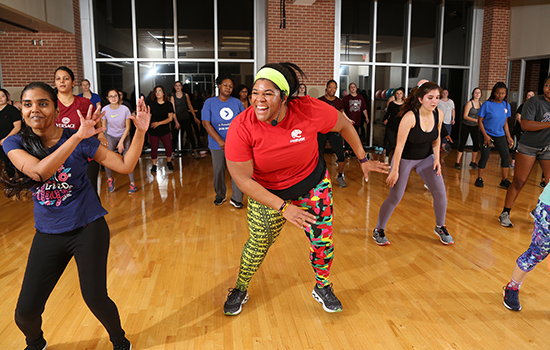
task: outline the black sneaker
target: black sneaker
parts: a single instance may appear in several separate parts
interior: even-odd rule
[[[516,289],[507,288],[507,286],[503,286],[504,292],[504,306],[508,309],[514,311],[519,311],[521,310],[521,306],[519,300],[519,291],[520,290]]]
[[[323,305],[323,309],[327,312],[331,313],[340,312],[343,310],[341,302],[338,299],[334,294],[332,284],[331,284],[320,289],[316,284],[312,292],[312,295],[315,300]]]
[[[543,188],[546,186],[545,180],[542,180],[539,185],[542,189]]]
[[[478,169],[478,167],[477,163],[473,162],[470,162],[469,165],[471,167],[474,169]]]
[[[484,187],[484,185],[483,181],[481,177],[478,177],[475,182],[475,186],[478,187],[482,187],[480,188]]]
[[[170,161],[168,163],[167,161],[167,166],[170,171],[173,171],[174,169],[173,163]]]
[[[508,189],[511,184],[511,183],[508,179],[504,179],[500,182],[499,186],[503,188]]]
[[[458,170],[461,170],[461,166],[460,163],[455,163],[454,168]]]
[[[436,226],[434,230],[434,231],[438,237],[439,237],[441,242],[446,245],[454,244],[454,241],[452,237],[449,233],[445,225],[440,227]]]
[[[47,344],[46,340],[42,338],[41,342],[39,345],[35,345],[33,346],[29,345],[24,349],[27,350],[44,350],[47,348]]]
[[[131,350],[132,348],[132,346],[129,340],[125,338],[124,339],[121,343],[113,344],[113,350]]]
[[[234,207],[238,209],[242,209],[243,207],[243,206],[242,202],[234,201],[232,198],[230,201],[230,204],[234,206]]]
[[[216,198],[214,202],[215,205],[218,206],[219,206],[226,201],[226,198],[220,199],[222,198]]]
[[[157,171],[157,166],[155,165],[154,164],[151,168],[150,172],[152,173],[156,173]]]
[[[247,291],[242,291],[236,288],[231,288],[227,290],[229,291],[227,299],[224,305],[224,314],[233,316],[234,315],[238,315],[242,311],[242,307],[248,300],[248,296]]]

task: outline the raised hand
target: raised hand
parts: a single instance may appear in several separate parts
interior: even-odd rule
[[[145,104],[143,96],[138,100],[136,108],[135,116],[130,116],[130,119],[132,119],[137,130],[145,132],[149,129],[150,120],[151,118],[150,107]]]
[[[93,114],[92,111],[93,106],[90,105],[87,112],[85,118],[80,111],[81,110],[77,110],[77,113],[80,119],[80,126],[76,134],[80,139],[86,139],[106,130],[105,127],[96,128],[96,125],[101,118],[105,115],[105,112],[101,113],[101,112],[98,108]]]
[[[374,161],[372,160],[361,164],[361,167],[364,174],[365,181],[368,181],[368,172],[373,171],[386,174],[388,173],[388,169],[390,168],[388,164],[378,161]]]

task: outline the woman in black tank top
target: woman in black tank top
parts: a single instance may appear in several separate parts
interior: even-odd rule
[[[443,114],[437,107],[441,93],[441,89],[436,83],[428,82],[412,90],[409,96],[404,103],[399,115],[403,116],[398,129],[397,142],[390,172],[386,181],[390,188],[389,195],[380,208],[377,225],[373,233],[373,238],[378,245],[386,245],[390,243],[385,235],[385,227],[391,215],[403,196],[411,172],[414,168],[419,175],[429,188],[434,200],[433,204],[436,220],[435,233],[443,244],[454,244],[453,239],[446,229],[445,221],[447,201],[444,183],[441,174],[440,154],[439,150],[441,142],[440,134],[442,125]]]

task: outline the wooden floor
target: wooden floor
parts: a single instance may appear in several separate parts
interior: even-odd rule
[[[124,328],[135,349],[542,349],[550,347],[550,267],[545,261],[529,276],[521,291],[522,312],[511,312],[503,307],[501,287],[508,281],[517,258],[529,245],[533,225],[529,215],[542,189],[538,185],[542,172],[537,164],[512,212],[513,228],[501,228],[497,218],[502,208],[506,191],[498,187],[498,154],[493,153],[486,171],[484,188],[473,187],[477,172],[467,167],[472,153],[465,153],[462,170],[453,169],[456,155],[454,151],[445,157],[443,171],[448,197],[447,226],[455,241],[453,246],[443,246],[433,232],[435,223],[431,196],[416,173],[411,176],[406,194],[385,229],[392,245],[380,247],[371,238],[380,206],[388,193],[384,175],[372,173],[369,183],[362,181],[357,160],[351,160],[346,166],[348,188],[334,187],[335,258],[331,275],[336,294],[343,303],[344,312],[328,315],[310,295],[314,285],[314,276],[308,260],[308,241],[302,231],[288,223],[249,287],[250,299],[239,316],[223,316],[222,309],[229,288],[235,285],[241,249],[248,236],[245,210],[236,210],[227,202],[219,207],[214,206],[211,159],[175,158],[175,172],[166,172],[164,159],[159,159],[159,171],[155,177],[149,173],[151,159],[143,156],[136,170],[139,191],[134,195],[128,195],[128,176],[116,175],[116,192],[108,194],[105,173],[101,173],[101,201],[110,214],[106,217],[111,230],[108,283],[110,296],[118,305]],[[12,320],[33,233],[32,203],[16,202],[1,197],[0,205],[0,349],[24,349],[24,338]],[[50,298],[43,316],[43,328],[51,350],[82,350],[111,349],[107,333],[82,302],[74,260],[69,266]],[[326,155],[331,175],[336,173],[332,155]]]

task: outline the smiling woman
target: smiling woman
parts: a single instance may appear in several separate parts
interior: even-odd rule
[[[142,98],[139,102],[135,118],[136,132],[130,148],[124,157],[120,156],[100,145],[100,141],[92,136],[103,130],[94,128],[102,115],[97,111],[93,114],[91,105],[85,118],[79,113],[80,124],[77,132],[56,126],[55,120],[59,113],[57,96],[54,90],[46,83],[36,82],[25,87],[22,94],[22,114],[25,122],[19,133],[5,140],[3,147],[9,158],[19,171],[13,179],[2,179],[7,197],[20,195],[22,191],[30,190],[33,195],[36,233],[30,251],[24,278],[15,313],[16,324],[25,335],[28,349],[44,350],[47,345],[42,329],[42,314],[48,298],[73,256],[77,265],[83,298],[90,309],[107,330],[114,348],[120,350],[131,350],[131,345],[125,336],[116,305],[108,296],[106,285],[106,273],[110,234],[104,216],[106,212],[99,202],[98,198],[86,176],[86,171],[89,159],[93,159],[106,166],[122,173],[132,172],[140,156],[145,133],[149,125],[150,115]]]
[[[248,299],[247,289],[252,278],[264,259],[270,246],[275,242],[287,220],[304,230],[311,243],[310,258],[316,277],[316,284],[311,294],[327,312],[342,312],[342,305],[335,295],[328,279],[333,256],[332,229],[333,213],[331,183],[324,160],[318,153],[317,133],[338,132],[348,141],[360,160],[362,170],[367,180],[369,171],[386,172],[386,167],[382,163],[369,161],[353,126],[342,113],[326,103],[308,96],[300,97],[294,95],[300,84],[298,74],[304,77],[302,70],[292,63],[267,64],[256,75],[251,97],[251,107],[243,112],[232,122],[227,135],[226,151],[228,167],[234,180],[248,197],[248,209],[249,238],[242,251],[240,269],[235,288],[230,289],[224,308],[224,315],[238,315]]]

